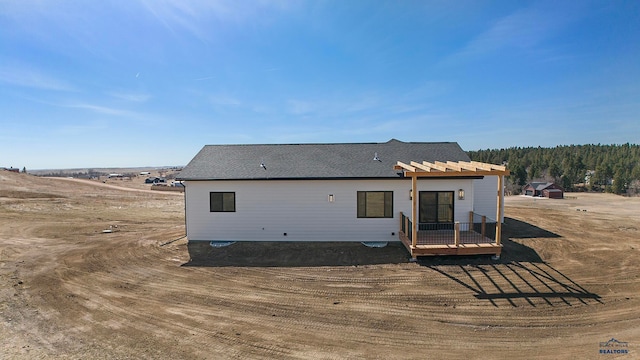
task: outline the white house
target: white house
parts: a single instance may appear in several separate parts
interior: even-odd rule
[[[446,254],[500,254],[500,221],[491,220],[502,217],[501,198],[502,177],[509,174],[502,166],[472,162],[457,143],[403,142],[393,139],[385,143],[222,145],[206,145],[182,171],[179,178],[185,186],[186,231],[189,242],[208,242],[213,246],[236,241],[343,241],[383,244],[390,241],[403,241],[412,256]],[[418,219],[418,227],[412,226],[413,219]]]

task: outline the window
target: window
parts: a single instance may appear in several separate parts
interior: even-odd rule
[[[454,201],[453,203],[454,193],[451,191],[440,192],[424,191],[419,192],[419,215],[420,223],[438,223],[453,224],[454,206]]]
[[[235,212],[235,192],[210,192],[210,212]]]
[[[357,191],[357,218],[393,218],[393,191]]]

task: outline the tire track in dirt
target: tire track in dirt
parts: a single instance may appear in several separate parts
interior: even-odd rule
[[[450,265],[431,260],[421,264],[391,262],[386,264],[313,267],[225,266],[199,267],[189,263],[186,239],[159,246],[184,234],[181,203],[165,194],[139,193],[82,184],[67,187],[51,186],[24,190],[65,196],[51,201],[47,199],[24,200],[10,211],[0,206],[0,293],[11,298],[0,306],[2,344],[12,356],[29,354],[19,346],[31,345],[31,357],[140,358],[341,358],[475,357],[482,353],[501,357],[588,358],[597,352],[598,343],[613,336],[631,344],[640,343],[639,282],[636,249],[639,241],[628,236],[612,242],[600,237],[628,223],[626,219],[595,222],[581,214],[543,209],[507,209],[511,217],[527,222],[549,233],[559,234],[558,238],[537,237],[517,239],[518,246],[505,247],[504,258],[516,260],[493,263],[454,263]],[[523,261],[509,251],[535,251],[541,260]],[[583,236],[584,230],[565,228],[575,218],[580,227],[597,226],[590,236]],[[111,234],[95,233],[93,228],[118,224],[118,231]],[[20,324],[7,325],[5,317],[14,315]],[[529,226],[530,234],[541,232]],[[24,283],[13,286],[18,279]]]
[[[315,329],[317,331],[321,330],[329,334],[335,331],[335,326],[340,325],[345,326],[341,321],[335,322],[335,321],[331,323],[324,326],[324,327],[320,326],[320,327],[316,326]],[[258,309],[263,311],[261,312],[268,312],[273,311],[273,307],[271,304],[264,306],[260,303],[252,303],[250,307],[253,310]],[[317,318],[309,324],[318,323]],[[159,274],[155,274],[153,275],[148,275],[148,277],[155,277]],[[182,293],[184,289],[180,288],[176,290]],[[355,330],[358,327],[350,327],[349,329]],[[173,286],[173,284],[166,284],[169,288]],[[120,277],[121,282],[125,277]],[[229,303],[228,306],[233,306],[233,304]],[[286,315],[286,312],[280,315],[281,318],[283,314]],[[304,325],[308,327],[309,323]],[[370,278],[367,282],[371,282]],[[93,259],[94,263],[96,259]],[[336,317],[339,319],[342,317]],[[350,319],[353,321],[353,318]],[[286,328],[283,330],[287,330]]]
[[[323,322],[322,316],[311,318],[306,322],[302,323],[292,320],[278,326],[278,330],[286,332],[302,326],[314,330],[318,336],[329,336],[338,328],[349,333],[363,331],[363,324],[372,324],[372,314],[391,316],[406,316],[406,312],[393,310],[384,310],[383,305],[388,304],[387,300],[370,299],[374,295],[369,291],[352,291],[344,292],[342,288],[317,290],[309,289],[302,285],[314,285],[314,283],[326,283],[328,279],[334,283],[345,284],[349,277],[329,277],[319,274],[317,278],[306,275],[299,279],[287,273],[287,269],[280,271],[270,271],[279,282],[258,282],[256,269],[233,269],[228,273],[217,270],[213,275],[217,280],[221,280],[220,274],[225,274],[228,281],[214,288],[214,292],[236,287],[245,288],[250,285],[262,284],[258,287],[262,292],[256,296],[267,299],[280,297],[282,291],[292,294],[307,295],[302,300],[317,298],[319,294],[326,297],[343,297],[354,298],[340,305],[357,304],[357,299],[363,299],[360,305],[365,304],[369,307],[350,317],[334,316],[338,319],[346,319],[342,321]],[[151,279],[164,279],[163,284],[167,292],[188,293],[190,289],[190,284],[185,285],[182,281],[188,278],[188,274],[176,277],[172,270],[166,271],[157,268],[137,270],[125,268],[121,270],[107,273],[95,272],[85,272],[95,277],[92,282],[103,284],[113,282],[135,282],[142,286]],[[160,261],[161,251],[153,251],[152,256],[147,253],[149,249],[140,247],[130,248],[124,253],[111,252],[119,247],[114,246],[106,251],[111,255],[109,261],[93,252],[89,255],[74,255],[86,259],[97,267],[102,268],[109,264],[116,269],[120,266],[125,266],[135,259],[147,257],[144,263]],[[425,297],[413,298],[406,293],[394,293],[384,297],[394,301],[395,295],[401,295],[409,301],[410,310],[419,314],[430,313],[437,307],[429,305],[414,305],[422,299],[424,304]],[[250,301],[246,299],[242,302],[251,309],[254,317],[256,313],[265,315],[275,310],[272,303]],[[467,317],[465,322],[457,323],[447,320],[448,316],[439,316],[425,316],[425,321],[458,326],[469,326],[481,318]],[[385,345],[400,344],[410,345],[416,342],[400,336],[386,336],[384,340],[377,340],[373,343]],[[387,326],[385,330],[394,333],[402,333],[409,330],[402,326],[390,326],[381,321],[377,325],[374,321],[372,327],[379,331],[381,327]],[[130,311],[129,306],[137,296],[135,295],[111,313],[119,317]],[[69,277],[62,277],[68,283],[79,287],[81,283],[74,284],[70,279],[83,272],[74,265],[66,270]],[[193,304],[201,304],[210,305],[209,295],[201,294],[187,299]],[[134,319],[144,324],[158,322],[157,317],[146,318],[144,313],[134,312]],[[427,303],[431,304],[455,299],[455,297],[440,298],[432,295]],[[280,322],[290,314],[289,310],[285,309],[276,314]],[[377,277],[361,278],[363,284],[374,285]],[[319,312],[325,305],[315,305],[309,308],[308,313]],[[230,309],[234,306],[235,302],[230,301],[221,304]],[[419,285],[415,280],[404,279],[406,284]],[[151,305],[160,306],[167,302],[163,301],[155,302],[151,301]],[[199,324],[182,329],[200,329]],[[166,276],[173,276],[174,281],[166,282]],[[438,288],[442,284],[432,282],[431,286]],[[490,325],[485,320],[479,327]],[[273,318],[266,322],[273,326]],[[262,327],[269,328],[263,323],[257,323]],[[422,334],[412,329],[413,334]],[[237,316],[229,318],[238,321]],[[294,284],[301,279],[302,284]],[[302,290],[308,290],[305,294],[301,294]],[[431,339],[439,336],[431,334]],[[211,271],[198,271],[204,274]],[[231,292],[236,295],[242,292]],[[236,339],[230,336],[227,340]],[[97,290],[88,288],[91,292]],[[162,322],[163,327],[168,325]],[[185,300],[183,295],[180,300]],[[214,336],[208,331],[209,336]],[[145,327],[137,327],[141,330]],[[292,281],[295,286],[291,286]],[[304,313],[298,315],[308,315]]]
[[[109,318],[126,318],[127,322],[121,326],[132,326],[142,332],[148,325],[154,324],[169,328],[175,326],[183,330],[200,333],[204,330],[196,324],[195,326],[182,326],[181,323],[165,320],[161,317],[149,314],[143,309],[132,308],[131,305],[139,295],[134,293],[132,298],[122,291],[118,292],[111,289],[105,290],[100,287],[86,286],[87,279],[76,281],[78,275],[89,275],[93,278],[89,283],[100,284],[118,283],[126,280],[128,285],[136,282],[136,286],[127,287],[127,292],[137,290],[145,287],[145,283],[161,274],[160,272],[151,273],[141,272],[137,274],[129,271],[129,276],[120,276],[116,273],[102,273],[81,271],[71,268],[60,270],[65,273],[63,277],[66,290],[73,294],[78,298],[89,304],[83,305],[91,310],[106,311],[110,314]],[[205,333],[220,340],[225,340],[230,343],[222,346],[228,346],[232,343],[243,342],[234,336],[227,336],[206,330]],[[259,348],[269,353],[267,355],[280,357],[284,354],[275,347],[271,349],[260,344]],[[146,302],[153,307],[161,307],[167,303],[150,299]],[[175,291],[184,292],[183,285],[178,285]],[[171,284],[169,284],[167,291],[171,291]],[[251,347],[247,342],[244,346]],[[96,261],[94,256],[90,261]],[[115,266],[121,265],[116,261]],[[223,351],[223,347],[217,350]]]

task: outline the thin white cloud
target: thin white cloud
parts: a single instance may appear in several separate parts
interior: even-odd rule
[[[474,37],[460,50],[446,58],[445,62],[457,61],[493,53],[506,48],[517,48],[529,51],[533,51],[571,21],[580,16],[579,8],[571,9],[559,5],[551,6],[537,2],[534,6],[518,10],[493,22],[487,30]],[[556,55],[549,55],[556,58]]]
[[[298,6],[295,2],[286,0],[274,1],[241,2],[229,0],[210,1],[206,0],[195,0],[191,1],[181,0],[140,0],[145,9],[160,23],[172,33],[176,35],[184,30],[202,41],[208,41],[213,34],[209,30],[212,23],[234,23],[240,25],[250,23],[254,25],[260,22],[269,21],[270,16],[265,16],[265,10],[283,11]]]
[[[126,110],[115,108],[96,105],[79,103],[79,104],[62,105],[63,107],[70,108],[83,109],[102,114],[120,116],[126,116],[130,117],[136,115],[136,113]]]
[[[148,101],[151,97],[151,95],[144,93],[123,92],[113,91],[114,92],[109,92],[106,94],[117,99],[124,100],[129,102],[133,102],[140,103]]]
[[[313,102],[297,100],[287,100],[286,111],[287,112],[294,115],[304,115],[309,114],[315,111],[315,106]]]
[[[98,131],[102,131],[108,128],[107,123],[96,121],[84,124],[69,124],[58,127],[55,131],[57,135],[67,135],[65,136],[74,135],[81,135],[89,133],[94,133]]]
[[[145,120],[146,116],[136,112],[114,107],[105,106],[74,100],[66,100],[42,99],[29,97],[25,97],[25,99],[44,105],[66,109],[76,109],[85,110],[99,114],[130,118],[132,119]]]
[[[68,109],[72,109],[82,110],[98,114],[98,118],[103,119],[107,119],[115,121],[123,121],[129,124],[137,123],[138,124],[154,124],[158,126],[169,123],[172,120],[164,113],[152,113],[129,110],[117,107],[98,105],[92,103],[82,102],[68,102],[64,103],[47,103],[50,105]],[[76,117],[82,117],[82,115],[76,115]]]
[[[4,66],[0,68],[0,81],[15,86],[33,88],[45,90],[64,91],[75,91],[74,86],[67,82],[36,69],[30,68],[26,66]]]
[[[348,94],[335,94],[319,98],[308,99],[304,101],[298,100],[288,100],[286,109],[289,114],[312,114],[318,117],[339,119],[371,116],[380,118],[385,117],[397,118],[399,116],[409,116],[413,113],[423,113],[430,105],[428,101],[433,101],[433,98],[450,91],[451,86],[443,83],[427,82],[419,86],[400,93],[393,91],[367,91]]]
[[[526,9],[507,16],[496,22],[493,26],[470,42],[461,52],[473,54],[476,53],[489,52],[502,47],[530,47],[536,44],[546,36],[551,29],[549,21],[541,11]]]
[[[236,98],[226,95],[214,95],[209,97],[209,101],[213,104],[217,106],[230,107],[236,107],[242,105],[242,102]]]
[[[180,29],[185,29],[197,37],[202,39],[204,38],[204,34],[197,25],[199,21],[199,13],[190,6],[188,2],[176,1],[152,1],[142,0],[141,2],[152,15],[158,21],[172,33],[176,35]]]
[[[117,8],[112,2],[104,1],[87,2],[79,6],[72,1],[5,1],[2,5],[3,25],[19,37],[26,37],[28,41],[52,52],[72,57],[78,55],[78,50],[82,49],[96,58],[114,60],[116,59],[107,45],[107,36],[115,31],[108,27],[115,23],[109,19],[113,16],[123,18],[130,6]],[[117,11],[117,15],[111,14],[113,10]]]
[[[379,107],[382,101],[381,95],[373,94],[368,94],[366,95],[362,95],[357,98],[353,99],[349,101],[345,108],[345,111],[351,113],[356,112],[360,112],[367,111]]]

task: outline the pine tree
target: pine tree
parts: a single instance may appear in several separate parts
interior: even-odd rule
[[[544,176],[552,178],[568,191],[576,190],[576,184],[584,183],[587,170],[596,171],[591,180],[591,184],[597,184],[594,189],[606,187],[608,191],[621,194],[626,192],[640,182],[640,145],[626,143],[622,145],[565,145],[552,148],[532,147],[523,148],[515,147],[504,149],[490,149],[468,152],[471,160],[501,164],[506,161],[511,172],[509,180],[517,193],[517,187],[522,186],[536,178]]]

